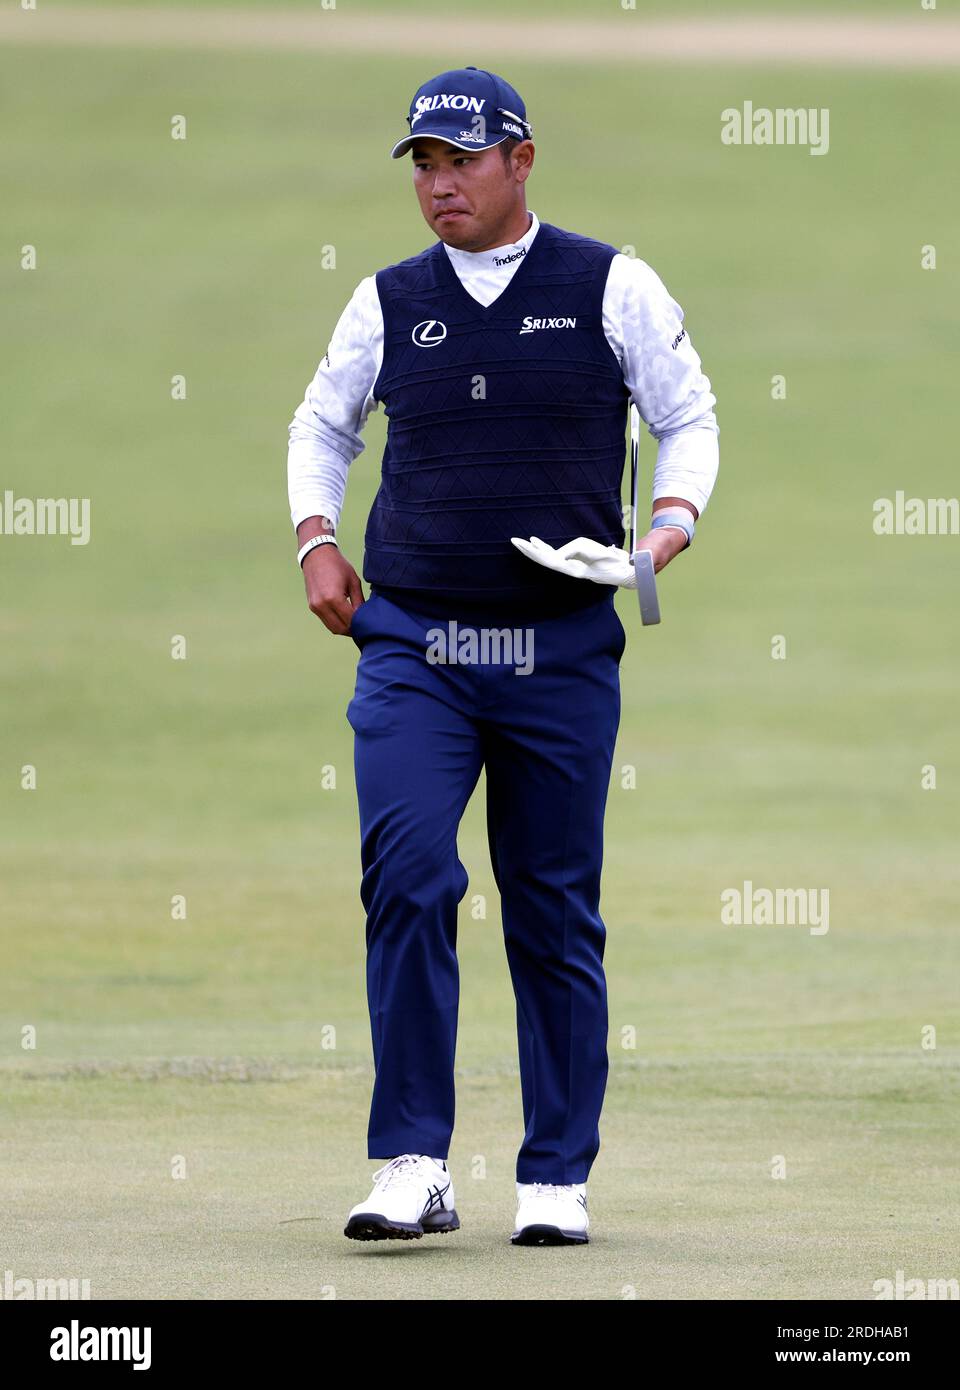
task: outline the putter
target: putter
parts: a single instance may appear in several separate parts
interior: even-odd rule
[[[628,552],[631,556],[635,572],[642,625],[653,625],[659,623],[661,618],[656,586],[653,557],[649,551],[635,549],[638,496],[638,475],[640,428],[640,416],[636,406],[631,403],[630,412],[631,442],[631,508]]]

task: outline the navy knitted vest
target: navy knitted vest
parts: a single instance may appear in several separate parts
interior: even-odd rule
[[[450,614],[472,610],[531,616],[572,611],[610,597],[613,589],[549,571],[522,556],[510,542],[510,536],[536,536],[556,547],[578,536],[624,545],[621,498],[628,396],[619,363],[602,330],[602,299],[615,247],[542,223],[526,255],[500,296],[486,309],[463,288],[442,243],[376,274],[384,321],[384,357],[372,394],[383,404],[389,423],[381,481],[366,527],[363,575],[377,592],[412,607]]]

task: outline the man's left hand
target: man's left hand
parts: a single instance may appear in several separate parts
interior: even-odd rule
[[[593,582],[630,589],[636,589],[636,577],[631,556],[625,550],[613,545],[605,546],[589,538],[579,537],[558,548],[551,547],[535,536],[528,540],[512,537],[511,542],[522,553],[539,564],[574,578],[588,579]],[[649,551],[653,554],[655,574],[663,569],[686,545],[686,537],[681,529],[663,526],[649,532],[638,541],[636,549]]]

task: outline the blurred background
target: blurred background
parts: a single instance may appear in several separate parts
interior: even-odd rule
[[[957,536],[875,535],[875,499],[956,495],[956,443],[949,425],[957,346],[957,19],[898,2],[687,6],[488,0],[476,16],[441,0],[396,3],[62,6],[0,19],[5,324],[0,496],[90,498],[91,540],[0,534],[0,912],[0,1263],[21,1277],[89,1277],[93,1298],[607,1298],[872,1298],[875,1279],[957,1277],[958,992]],[[450,1156],[463,1228],[454,1242],[366,1248],[342,1239],[346,1211],[369,1191],[366,1128],[372,1074],[349,703],[358,653],[307,612],[286,496],[286,429],[357,281],[431,244],[403,162],[388,159],[414,91],[430,74],[469,62],[501,72],[524,94],[538,152],[527,200],[542,220],[625,247],[653,265],[679,303],[719,402],[721,473],[692,550],[660,577],[663,625],[642,630],[633,595],[621,592],[623,713],[608,806],[604,882],[611,1068],[591,1193],[592,1243],[573,1260],[512,1248],[514,1160],[523,1134],[513,1005],[478,787],[461,829],[460,852],[472,880],[462,908],[458,1128]],[[829,930],[721,924],[720,893],[754,885],[829,890]],[[827,107],[830,151],[722,144],[722,110]],[[385,433],[378,413],[351,474],[339,537],[357,570]],[[643,435],[640,496],[648,496],[656,445]],[[721,40],[703,25],[742,18]]]

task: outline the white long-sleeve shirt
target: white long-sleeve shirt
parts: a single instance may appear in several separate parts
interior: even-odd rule
[[[719,465],[718,430],[710,382],[683,326],[683,312],[652,268],[643,261],[618,253],[611,262],[602,303],[602,322],[606,338],[622,366],[624,383],[658,447],[651,498],[671,496],[691,501],[701,515],[715,483]],[[383,358],[383,318],[374,275],[361,280],[335,327],[328,349],[289,426],[288,493],[293,527],[310,516],[323,515],[336,527],[341,516],[349,466],[364,448],[361,433],[369,414],[379,406],[372,393]],[[531,226],[519,242],[487,251],[470,252],[444,247],[465,289],[486,308],[502,293],[538,233],[539,219],[531,212]]]

